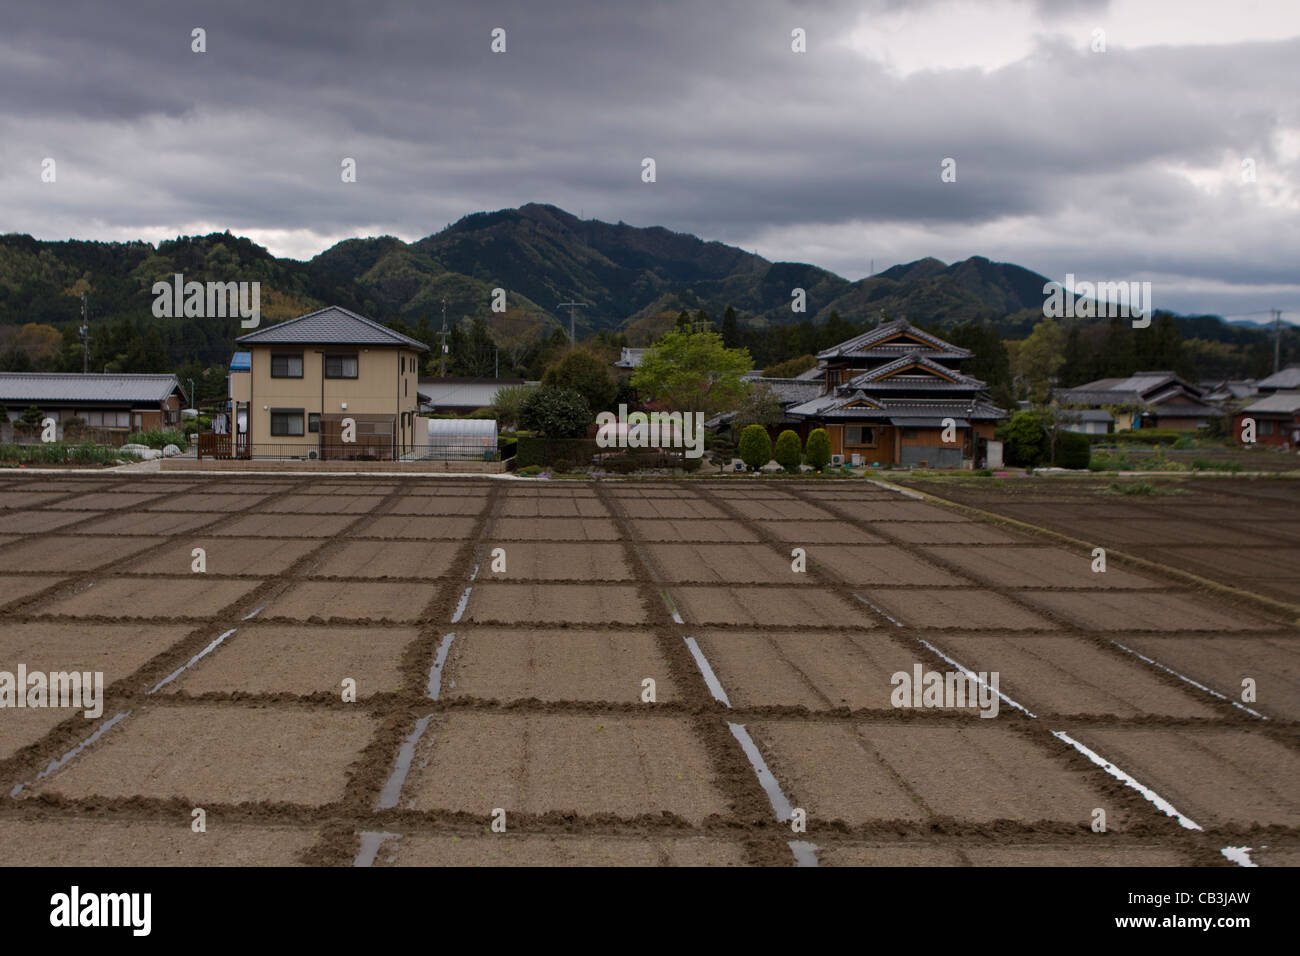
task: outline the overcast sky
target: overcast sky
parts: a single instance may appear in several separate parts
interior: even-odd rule
[[[812,262],[852,279],[926,255],[952,262],[976,254],[1017,263],[1057,280],[1151,280],[1156,307],[1235,314],[1279,306],[1300,322],[1300,9],[1297,0],[765,0],[494,2],[81,0],[0,2],[0,230],[50,239],[158,239],[229,229],[286,256],[307,259],[343,238],[388,234],[414,241],[472,212],[546,201],[589,218],[668,228],[742,246],[770,259]],[[343,158],[356,159],[357,182],[341,182]],[[655,159],[657,182],[641,182],[644,157]],[[194,28],[206,30],[206,54],[191,51]],[[956,182],[941,182],[943,159],[956,160]],[[493,54],[491,32],[505,29],[506,52]],[[56,160],[56,182],[40,181],[45,158]],[[794,29],[806,31],[806,53],[792,51]]]

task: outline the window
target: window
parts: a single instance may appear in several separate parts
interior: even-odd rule
[[[320,429],[320,413],[309,413],[307,418],[308,424],[308,431],[311,433],[319,433]]]
[[[405,355],[401,355],[401,374],[405,375],[406,369],[406,359]]]
[[[301,353],[273,353],[271,357],[271,378],[303,378],[303,357]]]
[[[103,411],[89,411],[84,414],[88,427],[103,427],[112,428],[117,427],[124,428],[129,427],[129,413],[125,412]]]
[[[354,379],[358,377],[358,355],[354,354],[326,355],[325,360],[325,378],[347,378]]]
[[[1274,423],[1272,420],[1262,419],[1259,422],[1259,435],[1274,435]]]
[[[845,443],[848,445],[875,445],[874,428],[870,427],[856,426],[847,426],[845,430]]]
[[[409,380],[404,380],[404,396],[409,398]]]
[[[271,436],[302,436],[304,432],[303,410],[271,409]]]

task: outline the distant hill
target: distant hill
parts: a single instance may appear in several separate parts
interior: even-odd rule
[[[580,336],[599,330],[626,331],[634,341],[664,327],[666,315],[702,309],[719,322],[727,305],[735,308],[742,326],[757,330],[810,320],[819,325],[834,311],[853,324],[903,317],[938,329],[976,320],[1011,338],[1024,336],[1041,315],[1043,276],[1019,266],[976,257],[948,265],[932,257],[898,265],[855,283],[811,264],[770,261],[738,248],[658,227],[645,228],[581,219],[551,205],[531,205],[470,215],[432,235],[409,244],[391,236],[345,240],[305,262],[275,257],[252,241],[225,233],[159,243],[42,242],[23,235],[0,236],[0,324],[35,322],[64,327],[79,321],[80,292],[89,292],[93,320],[149,316],[152,283],[178,272],[198,281],[261,280],[264,321],[280,320],[332,302],[384,321],[440,324],[444,299],[451,322],[482,316],[501,338],[530,338],[568,327],[569,316],[559,303],[577,300],[588,305],[577,312]],[[230,349],[236,330],[228,323],[186,320],[166,329],[168,351],[176,355],[174,336],[189,338],[194,356],[209,362]],[[1211,316],[1180,320],[1186,334],[1224,342],[1264,334]],[[490,312],[491,293],[498,287],[507,290],[508,316]],[[791,311],[793,289],[806,291],[806,313]]]

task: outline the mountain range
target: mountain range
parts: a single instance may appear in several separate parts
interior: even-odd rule
[[[261,281],[263,321],[281,320],[327,304],[338,304],[381,321],[441,323],[444,302],[450,323],[477,316],[487,319],[499,341],[568,327],[569,313],[560,303],[580,302],[576,322],[580,336],[602,330],[627,332],[630,344],[647,342],[682,309],[705,310],[716,322],[730,305],[744,327],[761,328],[803,321],[822,322],[833,312],[855,323],[902,317],[940,328],[975,320],[992,326],[1005,337],[1025,336],[1041,315],[1045,277],[1017,265],[973,257],[950,265],[928,257],[853,282],[811,264],[771,261],[736,247],[661,228],[581,219],[552,205],[528,204],[517,208],[469,215],[440,231],[411,243],[390,236],[344,240],[307,261],[278,258],[250,240],[222,233],[152,244],[141,242],[40,241],[17,233],[0,237],[0,323],[42,322],[60,326],[80,321],[80,293],[88,293],[93,320],[150,315],[152,283],[181,272],[188,281]],[[1200,334],[1228,341],[1251,333],[1208,316],[1194,321]],[[506,313],[491,312],[493,289],[506,290]],[[792,290],[804,289],[806,312],[792,311]]]

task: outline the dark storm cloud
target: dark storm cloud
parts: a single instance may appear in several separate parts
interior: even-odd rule
[[[188,230],[198,224],[252,234],[282,253],[309,255],[336,237],[375,232],[421,237],[469,212],[542,200],[594,217],[694,232],[785,258],[805,258],[857,277],[872,257],[882,266],[928,253],[947,258],[979,253],[1015,260],[1048,273],[1143,270],[1226,282],[1293,284],[1296,255],[1296,137],[1300,121],[1291,99],[1300,41],[1125,48],[1121,33],[1103,56],[1049,34],[1005,65],[899,71],[842,42],[856,29],[898,14],[897,2],[519,3],[83,2],[7,10],[0,50],[0,230],[93,238]],[[1209,189],[1178,171],[1228,168],[1246,155],[1279,180],[1266,207],[1237,195],[1235,183]],[[1046,31],[1080,13],[1110,21],[1106,2],[1022,3]],[[993,45],[1007,33],[1003,2],[968,43]],[[59,160],[59,185],[39,183],[39,162],[46,155]],[[357,184],[339,183],[343,156],[358,160]],[[489,53],[490,30],[507,29],[508,53]],[[958,183],[939,183],[940,161],[957,159]],[[809,53],[790,52],[792,28],[807,29]],[[189,50],[193,27],[207,30],[207,54]],[[658,182],[641,183],[641,159],[656,159]]]

